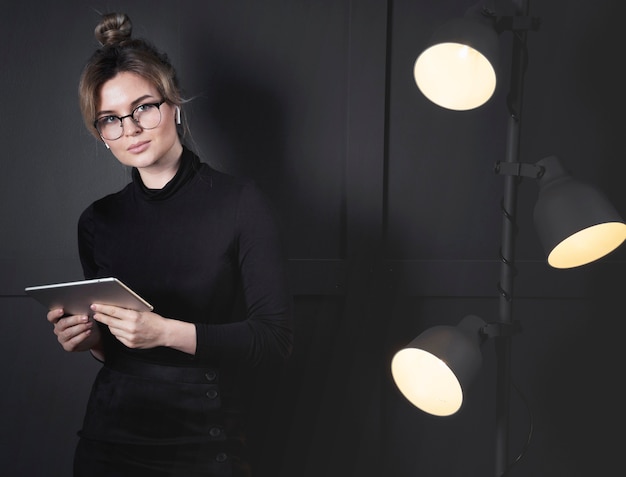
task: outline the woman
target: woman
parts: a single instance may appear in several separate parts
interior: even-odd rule
[[[87,128],[112,152],[119,162],[132,168],[132,182],[120,191],[94,202],[81,215],[78,225],[79,252],[85,278],[116,276],[154,305],[154,312],[141,312],[95,303],[92,316],[66,316],[61,308],[47,313],[62,347],[68,351],[89,351],[104,364],[94,382],[75,456],[74,476],[251,476],[245,449],[245,387],[256,366],[288,357],[292,346],[291,300],[286,287],[284,263],[274,219],[266,200],[251,182],[214,171],[180,142],[182,97],[169,59],[144,40],[131,38],[132,26],[126,14],[105,14],[94,32],[101,45],[84,67],[79,86],[80,105]],[[245,317],[236,315],[239,291],[245,301]]]

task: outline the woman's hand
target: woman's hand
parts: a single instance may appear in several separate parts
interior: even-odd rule
[[[54,326],[54,332],[59,342],[65,351],[72,352],[91,350],[96,354],[100,346],[100,341],[101,337],[99,327],[86,315],[80,315],[64,316],[64,311],[61,309],[56,309],[48,312],[47,317],[48,321]]]
[[[123,344],[129,348],[146,349],[162,346],[170,347],[191,354],[195,354],[196,344],[195,324],[165,318],[153,312],[141,312],[109,305],[95,304],[90,307],[94,312],[94,320],[106,325],[114,336]]]

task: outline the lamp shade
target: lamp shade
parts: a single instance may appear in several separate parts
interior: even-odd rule
[[[534,222],[549,263],[553,267],[563,269],[576,267],[590,263],[608,254],[621,245],[626,238],[626,227],[620,215],[601,191],[590,185],[579,182],[566,173],[558,159],[553,155],[536,163],[546,169],[539,181],[540,190],[534,211]]]
[[[483,339],[479,330],[486,324],[481,318],[469,314],[456,326],[436,326],[425,331],[412,341],[404,348],[396,353],[391,364],[393,378],[400,391],[413,405],[430,414],[437,416],[448,416],[458,412],[464,401],[464,394],[469,388],[482,363],[480,347]]]
[[[496,88],[496,64],[498,56],[498,35],[492,24],[475,15],[453,19],[438,29],[430,40],[429,47],[420,54],[414,65],[414,77],[418,87],[428,99],[438,105],[448,109],[461,111],[477,108],[489,100]]]

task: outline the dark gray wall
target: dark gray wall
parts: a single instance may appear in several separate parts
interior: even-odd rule
[[[148,37],[171,55],[191,103],[184,108],[193,134],[188,143],[214,168],[255,178],[277,206],[284,227],[296,304],[297,341],[294,356],[282,374],[259,390],[261,417],[255,423],[253,439],[260,476],[460,476],[493,474],[495,363],[492,347],[486,346],[484,368],[462,413],[448,419],[433,418],[410,406],[393,386],[388,368],[393,353],[426,327],[454,323],[470,312],[495,320],[497,312],[502,179],[493,173],[494,162],[503,159],[508,114],[506,103],[510,34],[502,34],[503,78],[492,101],[474,112],[452,113],[432,105],[420,94],[412,79],[412,64],[435,27],[473,4],[467,1],[350,0],[96,1],[66,0],[50,4],[25,1],[5,5],[0,20],[0,141],[4,151],[0,181],[0,381],[0,474],[67,477],[87,395],[98,364],[87,355],[65,354],[57,344],[41,308],[22,294],[26,285],[80,278],[75,236],[76,218],[91,201],[126,184],[130,175],[83,129],[76,100],[76,82],[83,64],[96,46],[92,34],[100,11],[125,10],[134,21],[136,34]],[[624,248],[588,267],[566,271],[551,270],[545,263],[531,220],[536,185],[525,181],[520,185],[515,316],[524,326],[513,347],[514,380],[531,407],[535,425],[529,452],[510,475],[588,476],[606,473],[621,465],[618,434],[624,415],[619,384],[620,346]],[[623,109],[620,26],[624,5],[608,0],[590,3],[555,0],[531,5],[543,23],[540,31],[529,34],[529,62],[522,131],[522,159],[531,163],[550,154],[558,155],[575,176],[601,186],[624,215],[626,198],[621,186],[624,174]],[[528,426],[527,410],[516,393],[512,397],[511,456],[523,446]]]

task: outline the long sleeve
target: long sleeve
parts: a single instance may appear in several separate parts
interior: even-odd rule
[[[254,365],[266,359],[283,359],[289,356],[292,348],[293,336],[292,300],[288,290],[284,252],[275,216],[268,202],[255,186],[248,184],[242,190],[236,212],[235,243],[246,313],[244,321],[225,324],[215,324],[197,323],[197,358],[202,359],[209,359],[223,355],[238,356]]]
[[[78,243],[79,255],[84,277],[87,279],[95,278],[97,273],[97,267],[94,261],[93,248],[94,223],[93,220],[93,206],[89,206],[81,215],[78,222]]]

